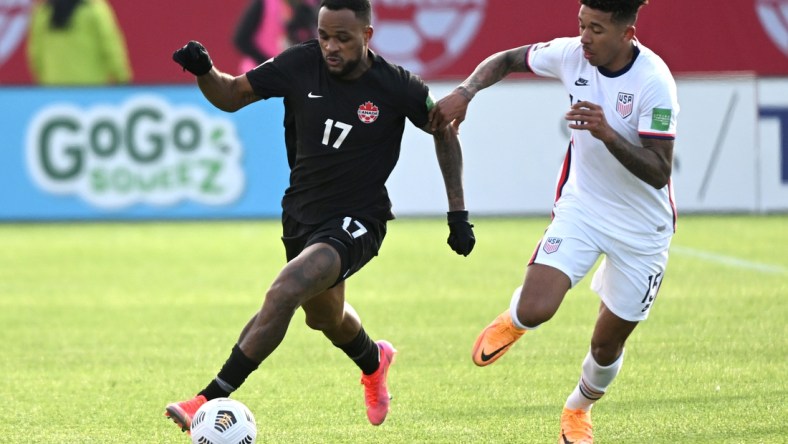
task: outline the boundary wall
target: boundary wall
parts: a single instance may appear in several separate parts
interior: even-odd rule
[[[0,143],[0,221],[211,219],[266,218],[280,216],[280,202],[289,175],[283,139],[281,101],[273,98],[229,115],[212,107],[194,85],[91,88],[0,87],[0,119],[3,137]],[[728,212],[763,213],[788,211],[788,78],[765,78],[744,75],[677,78],[680,106],[673,178],[678,212]],[[556,177],[570,138],[562,118],[569,100],[558,82],[545,80],[510,80],[482,92],[472,103],[460,134],[464,149],[466,204],[474,215],[549,215],[552,206]],[[442,216],[448,207],[430,136],[407,124],[400,162],[387,184],[397,216]],[[436,99],[450,91],[457,83],[431,82]]]

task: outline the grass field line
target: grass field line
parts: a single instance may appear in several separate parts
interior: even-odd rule
[[[788,268],[779,265],[771,264],[766,264],[742,259],[701,250],[679,246],[670,246],[670,252],[702,259],[712,262],[735,267],[739,267],[769,274],[788,274]]]

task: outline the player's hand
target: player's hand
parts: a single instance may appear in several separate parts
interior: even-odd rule
[[[196,41],[190,41],[184,46],[174,52],[172,57],[174,61],[181,65],[183,69],[188,71],[197,76],[203,75],[207,73],[212,69],[213,65],[212,61],[207,51],[203,45]]]
[[[448,95],[438,101],[430,111],[428,118],[433,132],[442,127],[450,123],[458,130],[460,123],[464,122],[471,95],[462,87],[458,87]]]
[[[448,211],[447,217],[450,233],[447,242],[453,251],[460,255],[467,256],[471,253],[475,244],[475,238],[473,230],[473,226],[468,220],[468,211]]]
[[[591,102],[585,101],[581,101],[574,104],[566,114],[565,119],[570,122],[567,126],[572,129],[583,130],[587,130],[596,138],[604,142],[615,139],[616,135],[615,131],[610,127],[607,121],[602,107]]]

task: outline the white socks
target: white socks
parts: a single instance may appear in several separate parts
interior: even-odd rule
[[[510,313],[512,321],[515,327],[521,330],[533,330],[539,327],[528,327],[522,324],[517,315],[517,307],[519,302],[520,296],[522,289],[522,285],[515,289],[512,295],[510,306]]]
[[[590,410],[594,403],[604,395],[606,390],[620,371],[623,361],[624,351],[615,362],[606,367],[600,366],[594,359],[590,351],[589,351],[582,365],[582,372],[579,383],[567,399],[565,407],[569,409],[581,409],[586,411]]]

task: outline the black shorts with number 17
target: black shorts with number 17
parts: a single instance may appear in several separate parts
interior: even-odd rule
[[[355,273],[377,255],[386,234],[386,223],[381,221],[356,219],[352,217],[339,217],[330,219],[318,225],[310,225],[301,223],[283,211],[282,218],[283,233],[282,239],[286,252],[287,262],[291,261],[308,246],[317,243],[326,243],[330,245],[338,252],[341,259],[341,269],[340,276],[334,285],[346,279]]]

